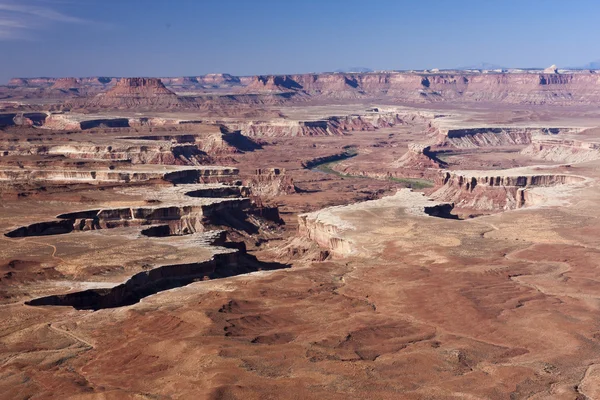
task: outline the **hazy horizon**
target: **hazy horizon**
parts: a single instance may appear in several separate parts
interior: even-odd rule
[[[357,66],[378,70],[454,69],[484,62],[510,68],[544,68],[554,64],[560,68],[582,67],[600,58],[600,45],[595,39],[600,33],[594,17],[600,13],[600,4],[592,1],[574,1],[566,8],[558,1],[531,1],[526,3],[510,0],[497,4],[468,0],[456,1],[452,3],[434,0],[424,3],[385,0],[368,3],[356,1],[248,1],[234,0],[168,3],[158,0],[139,1],[59,0],[0,0],[0,49],[5,58],[0,74],[0,84],[17,77],[154,76],[158,77],[203,75],[209,73],[229,73],[236,76],[325,72]]]

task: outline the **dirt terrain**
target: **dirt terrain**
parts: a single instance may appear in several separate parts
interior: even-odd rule
[[[236,77],[226,74],[173,78],[112,78],[14,79],[0,90],[0,307],[0,398],[13,399],[350,399],[600,399],[600,263],[600,213],[600,112],[596,106],[600,93],[595,72],[450,72],[336,74]]]

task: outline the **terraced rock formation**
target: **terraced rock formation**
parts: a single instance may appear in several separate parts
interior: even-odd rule
[[[433,201],[420,194],[407,189],[399,190],[395,195],[375,200],[343,206],[330,207],[311,213],[299,215],[299,234],[315,242],[327,250],[335,257],[346,257],[361,254],[361,247],[359,242],[352,238],[352,232],[361,228],[353,224],[353,220],[371,212],[371,210],[383,210],[388,213],[405,212],[417,216],[430,216],[455,219],[455,217],[450,213],[453,207],[451,203]]]
[[[463,171],[443,172],[438,183],[442,186],[430,195],[434,199],[451,202],[457,207],[474,210],[508,210],[543,203],[543,196],[537,196],[534,188],[549,188],[562,185],[578,185],[586,181],[585,177],[571,175],[553,174],[538,175],[524,173],[517,175],[519,171],[499,171],[499,175],[494,176],[485,171]]]
[[[107,91],[99,94],[82,102],[77,102],[73,103],[75,106],[85,108],[100,108],[123,109],[131,108],[152,109],[167,109],[183,107],[191,102],[178,97],[175,93],[167,89],[159,78],[122,78],[111,88]]]

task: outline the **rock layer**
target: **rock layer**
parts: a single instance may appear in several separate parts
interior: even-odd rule
[[[432,198],[442,201],[453,202],[456,207],[467,209],[493,211],[521,208],[528,205],[528,199],[534,199],[535,195],[531,193],[531,189],[542,187],[549,187],[582,183],[586,179],[580,176],[556,174],[544,174],[536,175],[532,174],[510,175],[505,170],[503,175],[488,175],[484,172],[475,173],[461,172],[442,172],[438,182],[439,188],[431,194]],[[536,198],[534,203],[539,203],[540,199]]]

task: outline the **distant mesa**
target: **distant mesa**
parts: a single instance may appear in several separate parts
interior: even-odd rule
[[[87,107],[119,108],[138,107],[155,107],[168,108],[181,106],[185,101],[181,99],[173,92],[166,88],[160,78],[121,78],[114,86],[107,91],[99,94],[88,100],[82,106]]]
[[[587,64],[580,68],[583,69],[596,70],[600,70],[600,60],[596,60]]]
[[[52,89],[69,90],[75,89],[76,91],[81,85],[79,79],[75,78],[60,78],[56,80],[52,86]]]
[[[286,92],[300,90],[304,88],[290,76],[286,75],[269,75],[267,76],[255,76],[251,83],[247,87],[248,92],[256,91],[261,92]]]
[[[556,65],[552,65],[551,67],[545,68],[543,72],[549,74],[557,74],[558,72],[558,67]]]
[[[213,74],[207,74],[202,76],[196,77],[199,84],[214,86],[219,85],[240,85],[240,78],[226,73],[215,73]]]

